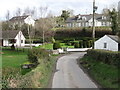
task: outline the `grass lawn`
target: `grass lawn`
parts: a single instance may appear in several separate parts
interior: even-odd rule
[[[53,50],[53,44],[52,43],[48,43],[48,44],[43,45],[36,48],[45,48],[43,49]],[[64,43],[60,43],[61,47],[62,48],[66,48],[66,47],[70,48],[74,48],[74,46],[69,46]]]
[[[69,46],[64,43],[60,43],[61,47],[64,48],[74,48],[74,46]]]
[[[42,45],[36,48],[42,48],[50,50],[54,49],[53,48],[53,44],[51,43],[47,43],[49,44]]]
[[[1,51],[3,52],[2,57],[2,65],[3,69],[5,67],[12,67],[19,68],[21,64],[22,64],[27,61],[27,52],[20,51],[6,50]]]

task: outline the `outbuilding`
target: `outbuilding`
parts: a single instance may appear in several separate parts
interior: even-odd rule
[[[113,51],[120,51],[120,37],[119,37],[116,35],[106,35],[104,36],[98,40],[94,43],[94,49],[101,49]]]
[[[0,30],[0,33],[3,33],[1,34],[2,36],[0,38],[0,46],[12,46],[10,45],[15,44],[13,45],[17,47],[21,47],[25,46],[25,38],[22,32],[23,31],[15,30]]]

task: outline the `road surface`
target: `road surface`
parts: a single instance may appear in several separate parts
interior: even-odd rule
[[[85,53],[86,52],[81,52],[77,53],[79,52],[68,55],[62,57],[58,59],[56,67],[56,71],[54,75],[52,84],[52,88],[97,88],[97,86],[92,81],[82,70],[78,65],[77,62],[76,58],[77,60],[80,56],[80,59]]]

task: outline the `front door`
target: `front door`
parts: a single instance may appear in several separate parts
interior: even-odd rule
[[[3,40],[4,39],[0,40],[0,46],[3,46]]]
[[[120,51],[120,42],[118,45],[118,51]]]

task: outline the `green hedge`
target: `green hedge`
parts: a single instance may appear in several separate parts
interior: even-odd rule
[[[42,63],[37,61],[39,60],[37,59],[41,59],[46,58],[47,61],[49,57],[49,52],[44,49],[39,48],[35,48],[30,50],[29,49],[28,56],[28,61],[32,63]]]
[[[103,50],[94,50],[92,49],[87,51],[87,55],[98,61],[105,62],[103,63],[108,64],[116,66],[120,65],[120,52],[109,51]]]
[[[53,50],[61,48],[60,43],[59,42],[55,42],[53,45],[53,49],[55,49]]]
[[[61,40],[59,39],[65,40],[63,39],[70,38],[77,39],[81,37],[92,37],[92,28],[86,28],[80,29],[82,28],[79,28],[75,29],[60,29],[55,31],[55,36],[53,37],[57,40]],[[109,28],[96,28],[95,34],[96,32],[95,37],[97,37],[98,38],[103,36],[107,34],[112,34],[112,30]]]

